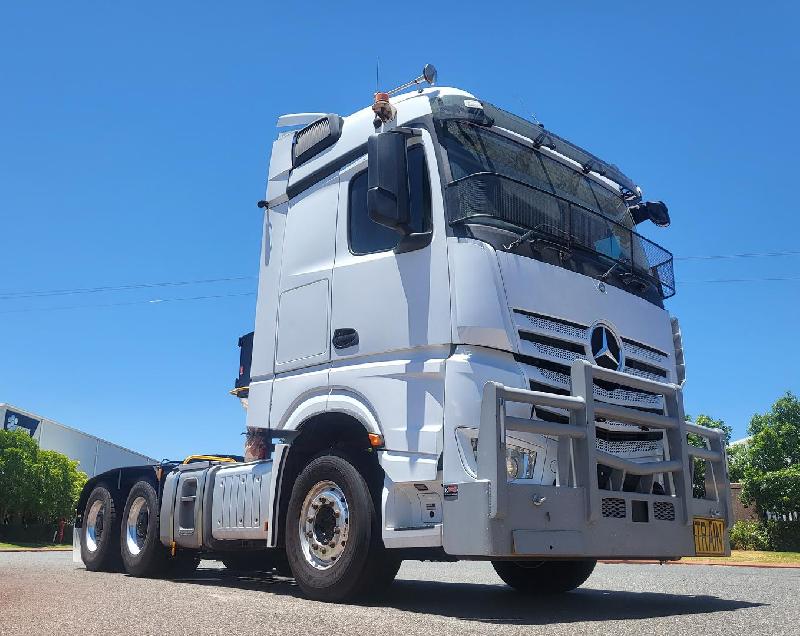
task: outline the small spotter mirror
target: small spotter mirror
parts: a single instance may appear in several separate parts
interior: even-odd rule
[[[422,75],[410,81],[387,92],[387,95],[392,96],[412,86],[420,84],[423,82],[433,85],[436,81],[437,73],[436,68],[431,64],[426,64],[423,69]]]
[[[436,68],[431,64],[426,64],[423,69],[422,78],[430,85],[434,85],[436,80],[437,74]]]

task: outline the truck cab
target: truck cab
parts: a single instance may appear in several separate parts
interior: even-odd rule
[[[502,580],[525,592],[565,591],[581,584],[598,558],[669,559],[697,553],[726,553],[730,506],[724,445],[718,432],[685,422],[682,401],[684,370],[680,326],[663,305],[675,292],[671,253],[637,232],[639,223],[669,224],[666,205],[642,200],[642,192],[622,171],[541,126],[512,115],[463,90],[432,86],[403,93],[377,93],[373,104],[345,118],[328,112],[282,116],[269,165],[254,333],[240,340],[244,355],[236,392],[247,404],[247,430],[266,439],[266,454],[236,462],[217,457],[144,471],[153,493],[130,520],[129,494],[100,477],[89,483],[79,506],[78,523],[88,527],[93,488],[105,487],[122,514],[107,522],[125,562],[127,544],[151,541],[162,565],[184,554],[228,557],[241,553],[285,564],[308,596],[343,601],[386,586],[404,558],[491,560]],[[705,462],[705,484],[693,491],[693,470]],[[702,448],[687,444],[689,432],[705,440]]]

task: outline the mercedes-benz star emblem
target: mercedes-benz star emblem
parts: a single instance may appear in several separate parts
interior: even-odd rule
[[[602,367],[612,370],[618,370],[622,367],[621,350],[621,346],[616,336],[610,328],[602,324],[598,324],[592,330],[590,338],[592,355],[596,364]]]

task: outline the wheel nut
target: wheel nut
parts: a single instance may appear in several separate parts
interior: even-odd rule
[[[314,517],[310,516],[307,519],[307,523],[313,523],[314,519]]]
[[[322,547],[321,549],[321,553],[324,554],[326,554],[326,548]]]
[[[340,529],[339,527],[335,527],[333,531],[336,535],[340,534]]]
[[[340,512],[338,510],[334,510],[334,516],[337,518],[341,517],[340,516]]]
[[[309,530],[306,533],[307,538],[311,539],[313,536],[313,532]]]
[[[312,509],[317,510],[319,508],[319,504],[315,503],[312,503],[311,507]]]
[[[334,548],[336,547],[336,543],[332,541],[328,544],[330,548]]]

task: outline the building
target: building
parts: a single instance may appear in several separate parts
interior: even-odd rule
[[[25,430],[37,441],[41,449],[57,451],[79,462],[78,469],[90,477],[117,467],[158,463],[157,460],[86,433],[5,403],[0,403],[0,413],[4,430]]]

